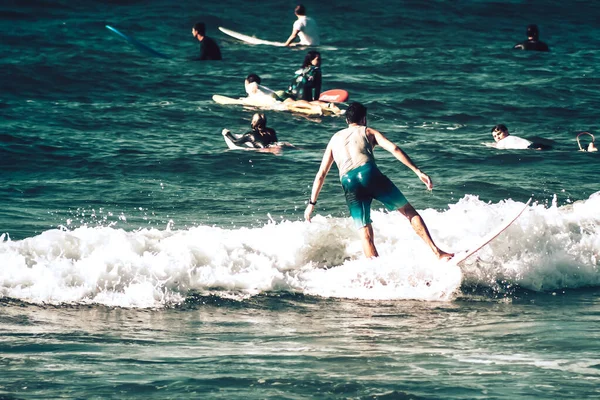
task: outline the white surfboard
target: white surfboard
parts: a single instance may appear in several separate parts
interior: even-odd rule
[[[234,144],[232,140],[227,136],[223,135],[223,138],[229,149],[236,150],[243,149],[245,150],[250,149],[254,149],[254,146],[250,143],[245,143],[244,145],[240,146]],[[239,139],[240,135],[231,134],[235,137]]]
[[[219,104],[229,105],[233,104],[238,105],[246,105],[243,98],[237,98],[239,99],[231,98],[226,96],[218,95],[213,95],[212,97],[213,101],[214,101]]]
[[[288,142],[278,142],[273,144],[267,148],[256,148],[250,143],[246,143],[243,145],[239,146],[233,143],[233,141],[227,136],[223,135],[224,140],[228,148],[232,150],[255,150],[265,152],[272,152],[277,153],[284,149],[296,149],[295,146]],[[240,135],[232,134],[235,137],[239,139]]]
[[[275,110],[281,109],[285,109],[281,103],[274,100],[266,96],[258,96],[251,99],[247,97],[243,98],[233,98],[221,95],[213,95],[212,100],[220,104],[229,105],[244,105],[248,106],[257,107],[271,108]]]
[[[277,42],[264,40],[260,39],[240,33],[221,27],[217,28],[225,34],[232,37],[242,41],[246,43],[257,45],[267,45],[280,47],[284,47],[285,43],[281,42]]]
[[[504,222],[503,224],[479,240],[469,249],[461,252],[456,253],[452,259],[447,262],[451,264],[457,265],[464,261],[469,257],[475,253],[493,240],[497,237],[508,228],[511,224],[515,222],[524,211],[528,208],[532,200],[531,197],[526,203],[522,209],[513,217]]]

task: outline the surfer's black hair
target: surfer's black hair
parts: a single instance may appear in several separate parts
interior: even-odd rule
[[[306,9],[304,5],[300,4],[298,5],[297,5],[295,9],[295,13],[296,15],[300,15],[305,16],[306,14]]]
[[[255,113],[251,121],[251,126],[254,130],[258,130],[261,131],[265,129],[267,124],[267,119],[265,115],[261,113]]]
[[[497,130],[506,133],[508,133],[508,128],[503,124],[497,124],[499,125],[495,125],[491,130],[492,133]]]
[[[531,24],[527,26],[527,36],[528,38],[531,37],[535,40],[538,40],[539,36],[539,31],[538,26],[534,24]]]
[[[318,56],[321,60],[321,57],[320,52],[316,51],[312,50],[314,51],[309,51],[305,57],[304,62],[303,60],[302,68],[306,68],[307,66],[311,65],[313,59],[314,59]],[[320,64],[320,59],[319,61],[319,66]]]
[[[249,74],[246,79],[249,82],[247,83],[252,83],[256,82],[258,84],[262,83],[261,82],[261,78],[256,74]]]
[[[362,104],[357,102],[353,102],[347,109],[345,114],[346,116],[346,120],[348,124],[355,123],[359,123],[366,117],[367,113],[367,108]]]
[[[194,25],[193,29],[197,31],[200,35],[205,36],[206,28],[204,23],[203,22],[199,22]]]

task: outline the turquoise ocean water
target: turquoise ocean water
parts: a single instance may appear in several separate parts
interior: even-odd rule
[[[600,4],[580,1],[492,1],[304,2],[321,29],[324,89],[341,88],[369,108],[369,123],[400,145],[435,182],[431,193],[415,176],[381,149],[375,152],[379,165],[421,213],[439,245],[453,252],[467,248],[534,197],[532,205],[505,233],[458,268],[439,265],[405,220],[374,205],[373,218],[380,259],[364,260],[356,230],[352,227],[334,167],[323,188],[313,223],[303,223],[303,213],[323,151],[331,134],[346,126],[342,117],[309,118],[284,112],[267,112],[270,127],[298,148],[278,154],[227,150],[220,132],[224,127],[240,134],[247,129],[254,110],[215,104],[211,95],[243,96],[243,77],[257,72],[272,89],[285,89],[307,50],[246,45],[217,31],[218,25],[272,41],[284,41],[292,30],[294,1],[87,1],[11,0],[0,3],[0,315],[0,399],[98,398],[438,399],[589,398],[600,397],[600,153],[579,152],[575,136],[585,130],[598,135]],[[545,138],[554,148],[545,152],[490,149],[492,125],[503,123],[517,136]],[[203,20],[223,51],[224,62],[188,62],[198,51],[190,26]],[[512,51],[530,23],[537,23],[551,53]],[[104,27],[109,24],[171,58],[150,57]]]

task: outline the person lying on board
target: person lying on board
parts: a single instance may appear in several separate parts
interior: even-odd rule
[[[340,180],[354,225],[359,229],[364,253],[367,258],[377,257],[378,253],[374,244],[374,236],[370,214],[370,208],[373,198],[381,201],[389,211],[397,210],[408,219],[415,232],[430,248],[438,259],[451,259],[454,255],[440,249],[434,242],[422,218],[397,187],[378,169],[372,152],[377,144],[390,153],[403,164],[414,172],[429,190],[433,188],[433,184],[429,176],[422,172],[404,152],[380,132],[367,126],[367,107],[357,102],[350,104],[346,112],[346,120],[348,127],[334,134],[327,145],[320,167],[314,180],[310,197],[304,214],[305,219],[309,222],[325,179],[334,161],[338,167]]]
[[[297,18],[293,25],[293,29],[291,34],[285,43],[284,46],[297,45],[308,46],[312,45],[317,46],[320,44],[319,33],[318,27],[316,21],[312,18],[306,16],[306,9],[304,5],[300,4],[295,7],[294,12]],[[299,43],[292,44],[296,37],[301,38]]]
[[[273,105],[281,103],[289,109],[293,111],[294,108],[307,110],[315,114],[322,115],[325,110],[333,113],[341,113],[341,110],[333,103],[322,102],[318,100],[314,101],[299,100],[295,100],[290,97],[284,98],[280,97],[278,93],[265,86],[261,85],[262,79],[256,74],[249,74],[246,78],[244,83],[246,92],[251,103],[260,106],[264,106]]]
[[[265,86],[261,85],[262,79],[256,74],[253,73],[248,75],[245,79],[244,83],[244,87],[249,99],[255,100],[261,103],[263,102],[267,104],[274,104],[279,101],[281,101],[277,93],[269,88]]]
[[[223,128],[222,135],[226,137],[237,146],[246,146],[256,148],[267,148],[277,143],[278,141],[275,130],[271,128],[267,127],[267,119],[265,115],[260,113],[255,113],[251,121],[251,126],[252,130],[240,136],[235,136],[228,130]]]
[[[194,61],[217,60],[222,60],[221,51],[215,40],[205,35],[205,25],[202,21],[198,23],[196,23],[192,29],[192,34],[200,43],[200,56],[190,59]]]
[[[547,44],[539,40],[539,30],[536,24],[529,24],[527,28],[526,34],[528,39],[527,40],[517,44],[512,48],[516,49],[547,52],[548,52],[549,48]]]
[[[492,128],[491,133],[496,143],[492,147],[499,149],[525,149],[544,150],[549,149],[552,147],[546,144],[533,142],[532,141],[509,134],[508,128],[503,124],[498,124]]]

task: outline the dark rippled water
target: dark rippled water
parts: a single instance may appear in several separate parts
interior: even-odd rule
[[[243,77],[256,72],[271,89],[285,89],[306,50],[245,45],[218,32],[218,25],[276,42],[285,40],[290,33],[295,3],[270,1],[257,3],[168,1],[80,2],[29,0],[0,4],[0,70],[0,398],[417,398],[587,398],[598,396],[600,251],[600,154],[577,151],[576,135],[583,130],[597,134],[600,99],[597,73],[600,6],[594,3],[547,1],[386,2],[370,5],[344,2],[304,3],[321,28],[324,88],[342,88],[369,107],[369,123],[400,145],[435,182],[432,193],[391,156],[376,151],[378,162],[425,218],[436,241],[453,252],[468,247],[533,198],[534,204],[501,236],[458,269],[438,265],[404,220],[395,214],[373,211],[379,260],[363,260],[356,230],[352,227],[334,169],[325,184],[313,224],[301,221],[310,188],[329,136],[346,125],[341,117],[308,118],[287,113],[266,113],[279,138],[299,147],[279,155],[226,150],[220,130],[245,131],[254,110],[214,104],[211,95],[243,96]],[[545,152],[490,149],[492,125],[504,122],[515,136],[545,138],[554,148]],[[188,62],[199,49],[189,31],[201,19],[222,48],[223,63]],[[512,51],[530,23],[537,23],[551,53]],[[105,28],[108,23],[171,58],[152,58]]]

